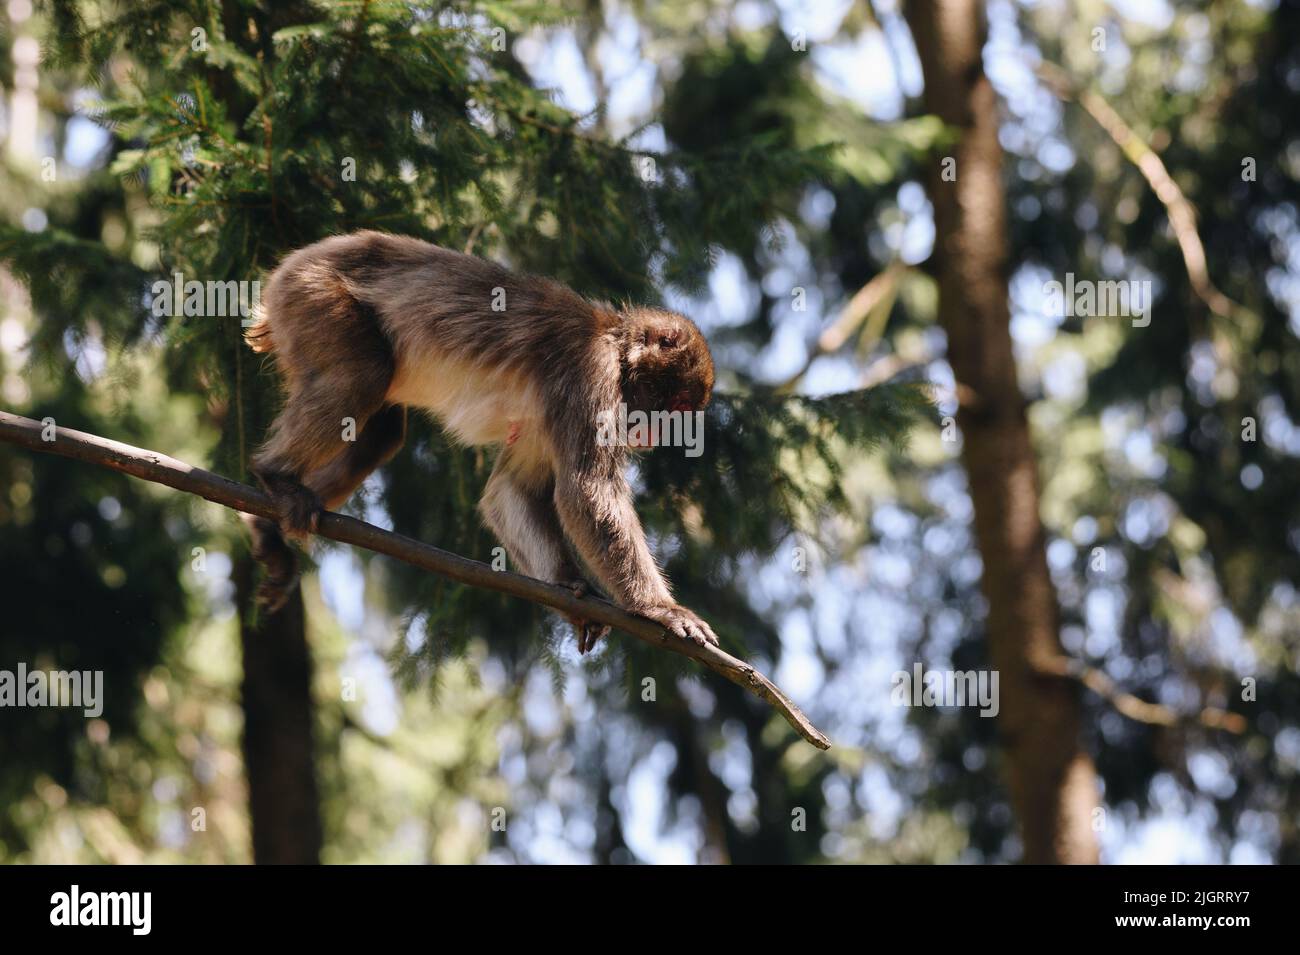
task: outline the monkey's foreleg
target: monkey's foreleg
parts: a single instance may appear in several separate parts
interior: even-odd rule
[[[692,611],[676,602],[646,543],[644,532],[632,504],[631,491],[618,467],[606,466],[583,472],[563,473],[556,483],[554,498],[555,509],[567,538],[572,541],[585,562],[625,609],[653,620],[675,635],[700,645],[719,645],[718,638],[708,623]]]
[[[566,587],[580,597],[594,591],[571,556],[552,502],[553,482],[548,473],[544,476],[530,475],[520,466],[515,452],[508,447],[498,460],[480,503],[480,511],[487,525],[502,543],[520,572]],[[565,619],[574,627],[580,653],[586,654],[610,630],[608,626],[565,615]]]

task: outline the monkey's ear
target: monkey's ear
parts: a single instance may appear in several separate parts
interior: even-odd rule
[[[658,341],[660,349],[671,349],[678,346],[680,339],[680,329],[674,327],[662,330],[658,334]]]

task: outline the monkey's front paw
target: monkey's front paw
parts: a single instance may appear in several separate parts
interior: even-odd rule
[[[719,641],[709,624],[692,611],[680,605],[669,605],[637,610],[640,614],[656,622],[675,635],[692,641],[701,646],[708,644],[717,646]]]
[[[301,542],[310,534],[316,532],[320,513],[323,509],[323,504],[316,492],[290,477],[279,473],[258,474],[261,482],[274,501],[279,515],[279,526],[286,537]]]

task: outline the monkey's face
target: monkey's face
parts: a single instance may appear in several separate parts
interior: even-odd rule
[[[687,414],[704,410],[710,399],[714,381],[714,368],[707,342],[695,324],[683,315],[663,309],[640,308],[623,313],[627,323],[624,351],[622,394],[629,413],[638,411],[650,416],[655,412],[672,412]],[[631,448],[655,447],[656,432],[651,428],[649,441],[629,441]]]

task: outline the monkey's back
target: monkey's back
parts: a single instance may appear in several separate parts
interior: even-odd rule
[[[514,273],[498,264],[407,237],[367,231],[328,238],[290,254],[268,278],[262,317],[249,334],[250,344],[274,352],[290,390],[304,378],[327,376],[343,350],[351,360],[373,363],[375,375],[389,376],[388,401],[432,410],[455,436],[471,445],[507,441],[512,429],[537,417],[540,407],[555,405],[549,393],[580,390],[593,362],[606,365],[617,352],[612,340],[617,318],[556,281]]]

